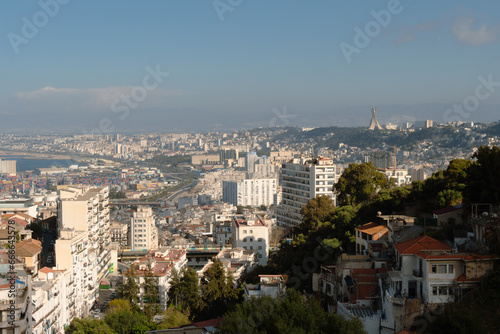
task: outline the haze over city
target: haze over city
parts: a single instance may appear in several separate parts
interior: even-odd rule
[[[359,1],[355,2],[243,1],[226,2],[162,1],[61,1],[49,6],[34,2],[2,1],[0,5],[1,35],[0,130],[29,129],[33,131],[58,130],[85,132],[156,131],[207,131],[279,126],[368,126],[371,106],[377,106],[379,123],[398,123],[429,119],[439,123],[454,121],[497,122],[500,103],[499,3],[489,1],[457,1],[450,3],[423,1]],[[466,108],[453,109],[454,103]]]

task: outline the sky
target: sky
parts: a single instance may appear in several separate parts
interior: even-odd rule
[[[442,123],[457,121],[493,122],[500,119],[500,1],[430,1],[392,0],[386,1],[210,0],[206,1],[122,0],[46,0],[32,1],[2,0],[0,5],[0,131],[19,129],[25,131],[64,130],[76,133],[93,133],[165,131],[185,132],[239,129],[263,126],[368,126],[370,119],[370,106],[377,106],[380,124],[398,123],[429,119]]]

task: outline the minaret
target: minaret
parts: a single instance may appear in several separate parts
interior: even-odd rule
[[[376,107],[372,107],[371,110],[371,121],[368,129],[371,130],[377,129],[381,130],[383,129],[378,122],[376,116],[377,109]]]

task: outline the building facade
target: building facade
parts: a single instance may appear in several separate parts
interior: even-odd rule
[[[302,223],[301,209],[313,198],[317,196],[326,196],[331,197],[335,205],[335,196],[333,190],[333,186],[335,182],[335,166],[332,159],[323,158],[313,159],[296,158],[287,163],[283,163],[280,173],[282,192],[281,204],[277,208],[277,221],[278,225],[286,228],[297,226]]]
[[[55,242],[56,267],[59,271],[65,269],[73,272],[73,278],[70,285],[75,291],[74,297],[70,302],[70,311],[74,312],[75,316],[82,317],[88,316],[98,296],[99,282],[108,275],[113,265],[111,257],[111,246],[109,212],[109,187],[95,188],[84,186],[71,186],[66,189],[60,191],[60,201],[58,205],[58,227],[59,237]]]
[[[139,206],[136,212],[134,212],[131,220],[130,239],[130,245],[131,249],[141,249],[154,250],[158,249],[158,230],[155,225],[155,221],[151,207]]]
[[[275,196],[277,189],[277,183],[276,179],[247,179],[239,181],[223,181],[223,201],[238,206],[257,206],[264,205],[268,206],[274,204]]]
[[[265,222],[258,218],[251,218],[247,219],[242,216],[234,216],[232,220],[232,236],[233,248],[242,248],[245,250],[253,250],[256,255],[256,259],[260,265],[264,266],[267,264],[269,255],[269,228]]]

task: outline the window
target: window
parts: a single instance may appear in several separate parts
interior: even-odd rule
[[[261,250],[262,250],[262,246],[258,246],[258,249]]]
[[[243,230],[243,234],[247,234],[247,230]]]
[[[453,274],[454,272],[454,265],[452,264],[435,264],[431,265],[431,273],[436,274]]]
[[[435,296],[452,296],[453,294],[453,287],[451,286],[444,285],[440,286],[432,286],[432,294]]]

